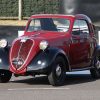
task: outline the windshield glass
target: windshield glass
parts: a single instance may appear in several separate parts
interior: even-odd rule
[[[67,32],[69,28],[70,24],[70,20],[61,18],[36,18],[38,19],[33,19],[31,20],[27,30],[29,32],[37,31],[41,30],[52,31],[63,32]]]

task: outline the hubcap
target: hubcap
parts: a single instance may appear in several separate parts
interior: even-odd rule
[[[59,77],[61,74],[62,70],[60,66],[61,65],[57,65],[56,71],[56,75]]]

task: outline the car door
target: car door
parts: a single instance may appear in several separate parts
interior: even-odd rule
[[[75,21],[73,26],[72,33],[72,43],[70,45],[70,52],[69,50],[70,59],[71,67],[72,69],[83,68],[87,66],[89,66],[90,62],[89,58],[90,54],[89,49],[90,48],[89,45],[90,47],[89,42],[91,41],[88,41],[89,37],[89,29],[86,21],[85,20],[81,20],[79,19]]]

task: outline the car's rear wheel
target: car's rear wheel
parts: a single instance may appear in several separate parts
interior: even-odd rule
[[[90,71],[92,77],[95,78],[100,78],[100,57],[98,56],[96,56],[93,61],[93,64],[94,68],[91,68]]]
[[[0,70],[0,83],[6,83],[11,79],[12,73],[10,71],[6,70]]]
[[[55,60],[52,66],[52,70],[50,74],[48,76],[49,83],[54,86],[59,86],[64,84],[65,77],[66,73],[65,68],[66,64],[64,59],[62,58],[64,57],[58,56]]]

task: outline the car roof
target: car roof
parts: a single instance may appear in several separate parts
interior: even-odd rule
[[[52,17],[56,18],[57,17],[62,18],[75,19],[84,19],[88,21],[90,23],[92,23],[90,18],[87,16],[83,14],[70,15],[62,14],[34,14],[36,15],[32,15],[31,18],[47,18]]]
[[[76,16],[70,15],[58,14],[35,14],[37,15],[32,15],[31,18],[44,18],[55,17],[66,18],[64,17],[69,18],[74,18]]]

